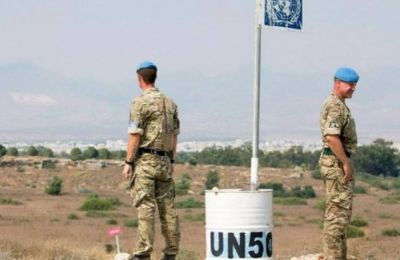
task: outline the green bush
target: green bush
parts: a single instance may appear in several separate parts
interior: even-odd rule
[[[7,152],[7,149],[2,145],[0,145],[0,157],[4,156]]]
[[[63,180],[57,176],[53,176],[49,181],[48,185],[45,189],[45,192],[50,195],[60,195],[61,193]]]
[[[203,214],[194,214],[196,215],[190,214],[186,214],[185,216],[184,214],[184,219],[190,221],[194,221],[192,222],[196,221],[203,222],[205,221],[205,215]]]
[[[176,182],[175,189],[176,195],[186,195],[191,185],[191,179],[188,174],[183,174],[180,179]]]
[[[112,155],[110,151],[109,150],[105,148],[102,148],[98,150],[98,158],[101,159],[111,159]]]
[[[313,188],[314,187],[308,186],[304,186],[306,187],[302,188],[298,186],[297,186],[293,188],[292,189],[289,194],[289,196],[303,198],[315,198],[316,196],[316,194]]]
[[[315,208],[316,208],[324,212],[325,212],[326,208],[326,200],[324,199],[320,199],[322,200],[319,200],[315,206]]]
[[[73,148],[70,152],[70,159],[74,161],[83,160],[84,158],[84,157],[81,150],[78,148]]]
[[[212,188],[220,186],[219,185],[220,177],[218,172],[214,170],[212,170],[207,173],[205,184],[205,189],[208,190],[212,189]]]
[[[384,229],[382,232],[382,235],[385,236],[392,236],[390,237],[400,236],[400,229],[392,228],[386,228],[388,229]]]
[[[322,178],[321,174],[320,169],[316,169],[312,171],[311,174],[312,178],[320,180],[321,178],[322,180]]]
[[[108,199],[103,199],[92,195],[88,197],[81,206],[80,209],[86,211],[109,210],[112,210],[114,207],[114,205],[112,201]]]
[[[307,205],[307,201],[305,199],[296,197],[283,197],[281,198],[274,198],[273,201],[275,204],[288,205]]]
[[[176,208],[202,208],[204,205],[204,203],[200,201],[198,201],[193,198],[189,198],[187,199],[182,201],[176,202]]]
[[[396,178],[395,180],[393,180],[392,184],[392,188],[397,189],[399,189],[400,191],[400,177]]]
[[[117,225],[118,223],[118,221],[114,219],[109,219],[105,222],[109,225]]]
[[[0,198],[0,205],[21,205],[22,203],[22,202],[14,200],[15,199],[7,198]]]
[[[400,194],[395,194],[397,193],[393,194],[392,194],[388,196],[381,198],[380,201],[381,202],[385,204],[396,204],[400,202]]]
[[[46,157],[54,157],[54,154],[52,150],[43,146],[39,146],[36,148],[39,156]]]
[[[72,213],[68,215],[68,219],[72,220],[76,220],[80,218],[76,215],[77,214]]]
[[[355,216],[352,220],[350,224],[353,226],[358,227],[363,227],[368,225],[368,222],[364,220],[359,216]]]
[[[367,193],[367,189],[365,187],[361,186],[355,186],[354,191],[354,193],[359,194],[365,194]]]
[[[138,227],[138,219],[129,219],[124,221],[124,226],[127,227],[135,228]]]
[[[94,159],[92,158],[97,158],[99,154],[98,150],[95,147],[91,147],[91,146],[87,148],[83,151],[83,157],[85,158]]]
[[[26,151],[27,155],[30,156],[37,156],[39,153],[37,149],[33,146],[29,146]]]
[[[276,197],[287,197],[288,195],[282,184],[283,183],[269,182],[267,183],[260,183],[259,185],[259,189],[273,189],[273,196]]]
[[[364,237],[365,235],[364,231],[360,229],[357,227],[350,225],[349,225],[347,229],[347,238],[353,238]]]
[[[8,156],[12,156],[17,157],[19,154],[18,149],[15,147],[10,147],[8,148],[7,149],[7,154]]]

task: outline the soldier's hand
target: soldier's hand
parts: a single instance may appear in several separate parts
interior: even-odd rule
[[[343,172],[344,170],[343,182],[346,186],[351,179],[352,177],[353,172],[352,174],[352,169],[351,165],[349,161],[347,161],[347,162],[343,164]]]
[[[129,178],[132,173],[131,170],[131,166],[127,164],[125,164],[123,169],[122,174],[126,179],[130,179]]]

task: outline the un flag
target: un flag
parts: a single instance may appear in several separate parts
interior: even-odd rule
[[[299,30],[301,30],[302,26],[302,0],[265,0],[265,18],[264,23],[266,26],[281,27]]]

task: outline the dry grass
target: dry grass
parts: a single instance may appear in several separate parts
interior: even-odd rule
[[[96,171],[77,167],[51,170],[41,170],[26,166],[24,172],[18,172],[17,168],[0,168],[0,198],[8,198],[23,203],[19,205],[5,204],[0,205],[0,260],[17,259],[47,260],[76,259],[112,259],[113,254],[106,254],[105,244],[114,244],[114,241],[106,236],[106,230],[111,227],[106,220],[112,218],[122,226],[125,220],[137,218],[136,211],[132,209],[129,195],[125,189],[126,183],[122,180],[119,167],[110,167]],[[321,252],[321,229],[322,211],[315,207],[323,198],[322,180],[313,179],[308,172],[302,178],[294,177],[294,170],[286,170],[263,168],[260,172],[260,182],[281,182],[286,189],[298,186],[312,185],[317,194],[317,198],[307,200],[307,205],[273,205],[274,215],[274,259],[291,259],[289,257]],[[369,225],[361,228],[365,233],[365,237],[349,239],[349,253],[361,259],[398,259],[400,252],[398,245],[398,237],[386,237],[381,234],[384,229],[393,228],[394,223],[400,223],[400,204],[383,204],[378,200],[392,194],[388,191],[373,187],[366,183],[358,181],[368,190],[367,194],[356,194],[353,215],[362,217]],[[205,200],[201,194],[207,172],[213,169],[221,173],[220,188],[248,188],[250,169],[242,167],[230,167],[199,165],[194,167],[177,165],[175,175],[177,179],[186,172],[192,178],[189,195],[179,196],[178,201],[190,198],[200,201]],[[182,231],[181,247],[182,252],[178,260],[205,259],[205,226],[203,220],[205,208],[194,208],[192,209],[179,209]],[[105,217],[91,217],[79,208],[86,199],[88,191],[96,192],[100,197],[117,197],[123,204],[108,212]],[[123,228],[123,233],[120,237],[121,246],[125,252],[132,252],[136,239],[136,228]],[[49,179],[54,176],[62,177],[64,186],[61,196],[48,196],[44,191]],[[156,232],[154,259],[161,256],[163,244],[159,223]],[[67,218],[72,212],[79,218],[72,220]]]

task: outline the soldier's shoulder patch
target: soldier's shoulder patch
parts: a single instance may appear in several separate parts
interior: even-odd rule
[[[328,127],[328,128],[332,128],[336,129],[340,128],[339,124],[336,122],[329,122]]]

